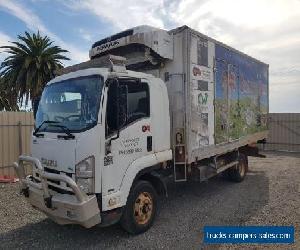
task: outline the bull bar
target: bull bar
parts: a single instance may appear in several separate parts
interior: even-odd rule
[[[48,173],[44,171],[41,162],[37,158],[21,155],[18,163],[14,162],[14,167],[20,180],[21,190],[28,199],[32,206],[45,213],[56,222],[60,224],[79,224],[88,228],[100,223],[101,221],[100,212],[97,200],[95,195],[88,195],[81,190],[73,179],[68,176],[52,173]],[[55,181],[64,182],[72,189],[74,195],[58,194],[50,194],[47,180],[51,180]],[[24,163],[28,163],[37,170],[40,178],[40,182],[34,182],[30,176],[26,176]]]

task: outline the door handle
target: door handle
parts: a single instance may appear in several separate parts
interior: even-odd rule
[[[147,136],[147,150],[148,152],[152,151],[152,136]]]

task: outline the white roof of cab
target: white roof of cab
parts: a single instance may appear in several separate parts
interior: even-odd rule
[[[47,85],[49,85],[53,83],[63,81],[68,79],[75,78],[83,76],[96,75],[101,75],[106,76],[108,73],[109,72],[107,68],[90,68],[88,69],[80,70],[72,72],[58,76],[51,80]]]
[[[119,72],[111,71],[107,68],[87,68],[89,69],[85,69],[72,72],[58,76],[53,79],[46,84],[49,85],[53,83],[63,81],[69,79],[85,76],[94,75],[101,75],[106,79],[110,74],[110,76],[123,77],[131,77],[147,79],[148,78],[154,78],[154,76],[149,74],[141,73],[143,72],[138,72],[127,70],[124,72]]]

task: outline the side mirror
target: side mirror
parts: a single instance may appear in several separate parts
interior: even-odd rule
[[[39,103],[41,98],[39,97],[38,97],[34,99],[32,105],[34,118],[35,120],[36,116],[36,115],[38,108]]]

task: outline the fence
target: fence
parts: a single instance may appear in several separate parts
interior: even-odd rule
[[[33,116],[32,112],[0,112],[0,176],[7,176],[11,177],[15,176],[14,170],[12,166],[12,162],[17,161],[19,155],[24,154],[30,154],[30,148],[31,132],[33,128]]]
[[[30,148],[31,132],[33,128],[33,114],[30,112],[0,112],[0,176],[8,176],[12,177],[15,175],[14,170],[12,167],[12,163],[17,160],[19,155],[24,154],[30,154]],[[265,143],[262,147],[267,150],[274,150],[285,151],[300,152],[300,113],[271,113],[269,116],[269,134],[266,145]]]
[[[300,152],[300,113],[269,113],[269,135],[267,139],[267,143],[263,147],[264,149],[269,150],[283,151],[296,152]]]

